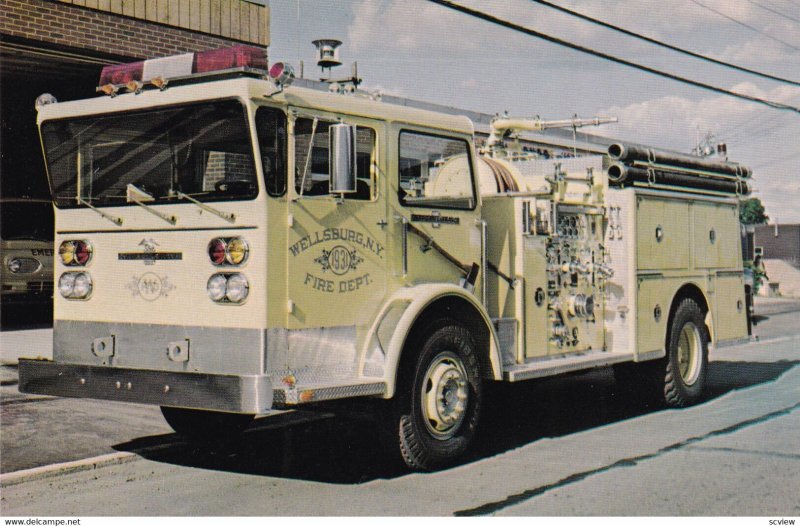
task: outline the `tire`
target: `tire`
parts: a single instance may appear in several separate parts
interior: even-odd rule
[[[161,410],[165,419],[174,431],[190,441],[203,443],[226,442],[239,437],[247,428],[254,419],[255,415],[178,408],[161,406]]]
[[[673,317],[669,332],[664,383],[664,400],[667,405],[673,407],[682,407],[695,403],[701,399],[706,385],[708,365],[708,345],[709,337],[703,312],[694,300],[688,298],[681,301]]]
[[[470,331],[452,320],[442,320],[429,328],[407,348],[405,352],[419,351],[412,361],[406,362],[399,375],[397,390],[387,425],[390,444],[409,468],[416,470],[432,470],[450,465],[468,450],[476,434],[482,403],[482,386],[476,345]]]

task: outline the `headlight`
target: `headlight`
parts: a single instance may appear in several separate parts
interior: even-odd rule
[[[226,297],[227,280],[225,276],[221,274],[216,274],[209,279],[207,285],[207,291],[209,296],[213,301],[218,302],[222,301]]]
[[[244,302],[248,296],[249,292],[249,284],[246,278],[241,274],[235,272],[230,274],[215,274],[210,277],[207,284],[207,292],[212,301],[224,304],[240,304]]]
[[[74,283],[73,292],[74,297],[79,298],[84,298],[88,297],[92,290],[92,281],[89,275],[85,273],[80,273],[76,275]]]
[[[249,285],[245,277],[240,274],[232,274],[227,280],[227,285],[226,298],[233,303],[241,303],[247,298],[249,291]]]
[[[18,273],[22,266],[21,262],[17,259],[11,259],[7,264],[7,267],[11,273]]]
[[[93,251],[92,245],[86,241],[80,240],[63,241],[59,247],[59,255],[64,265],[71,266],[85,266],[91,259]]]
[[[65,298],[70,299],[86,299],[91,295],[93,288],[92,280],[89,274],[84,272],[69,272],[60,275],[58,286],[60,294]]]
[[[7,266],[10,272],[14,273],[31,274],[38,271],[43,267],[40,261],[34,258],[21,257],[19,258],[14,258],[8,261]]]
[[[58,286],[60,292],[62,296],[66,298],[71,298],[74,288],[76,273],[66,273],[61,275]]]

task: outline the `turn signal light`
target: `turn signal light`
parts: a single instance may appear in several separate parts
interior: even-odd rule
[[[209,243],[208,250],[208,254],[211,261],[216,267],[225,264],[237,266],[240,265],[246,261],[249,253],[249,247],[247,243],[244,239],[237,237],[232,238],[218,238],[214,239]]]
[[[86,241],[80,240],[70,240],[62,242],[59,248],[59,255],[64,265],[71,266],[84,266],[88,264],[91,259],[93,252],[92,245]]]
[[[249,251],[247,243],[242,238],[234,238],[229,241],[227,247],[227,258],[228,262],[234,265],[241,265],[246,259]]]

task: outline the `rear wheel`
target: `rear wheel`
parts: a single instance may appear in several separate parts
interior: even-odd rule
[[[476,346],[470,332],[464,327],[447,319],[425,331],[421,341],[421,349],[414,362],[407,365],[401,373],[388,427],[392,448],[397,449],[406,465],[412,469],[427,470],[443,467],[453,462],[466,452],[473,440],[477,427],[482,403],[482,388]]]
[[[705,388],[708,364],[708,334],[705,324],[705,318],[702,311],[693,299],[684,299],[676,311],[670,329],[668,344],[664,394],[667,405],[675,407],[681,407],[697,402],[701,397]]]
[[[693,299],[683,299],[675,312],[669,330],[666,356],[660,359],[639,363],[627,363],[614,365],[615,378],[625,396],[629,396],[647,405],[681,407],[697,402],[702,396],[706,382],[708,363],[708,334],[705,324],[705,317],[703,312]]]
[[[168,407],[162,406],[161,410],[165,419],[175,432],[194,442],[223,442],[234,439],[243,433],[254,419],[255,415]]]

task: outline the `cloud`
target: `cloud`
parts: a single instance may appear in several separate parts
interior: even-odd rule
[[[628,141],[647,144],[658,147],[688,152],[695,144],[697,136],[712,131],[717,141],[728,143],[728,152],[733,160],[754,168],[755,195],[764,202],[771,217],[777,217],[782,222],[800,222],[800,208],[796,205],[800,197],[800,185],[794,176],[800,169],[800,151],[795,138],[800,136],[800,121],[795,114],[773,110],[756,104],[723,96],[715,96],[694,100],[679,96],[665,96],[624,106],[614,106],[598,112],[603,115],[617,116],[621,121],[617,124],[604,126],[595,133]],[[800,105],[800,87],[780,86],[767,91],[751,83],[741,83],[730,87],[731,90],[789,104]]]
[[[348,41],[356,52],[380,50],[390,56],[402,52],[414,51],[431,46],[439,48],[465,50],[476,49],[480,44],[483,27],[479,21],[470,19],[451,10],[444,9],[434,4],[417,0],[404,1],[394,0],[363,0],[353,5],[354,18],[348,29]]]

